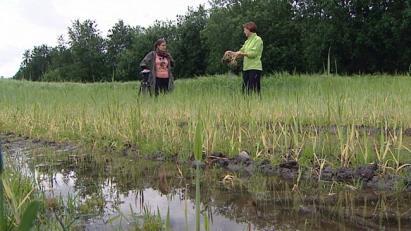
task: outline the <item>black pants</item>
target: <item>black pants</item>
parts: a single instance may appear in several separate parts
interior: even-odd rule
[[[243,79],[242,92],[245,94],[257,93],[260,94],[261,87],[260,84],[260,80],[262,73],[262,71],[260,70],[246,70],[248,71],[243,71]]]
[[[160,92],[161,93],[164,94],[168,92],[169,88],[168,89],[169,82],[169,78],[156,78],[155,91],[155,96],[158,96]]]

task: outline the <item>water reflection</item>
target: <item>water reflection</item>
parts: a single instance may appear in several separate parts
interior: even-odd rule
[[[404,230],[411,229],[411,210],[409,206],[411,199],[411,194],[380,193],[339,189],[332,192],[312,187],[309,183],[300,185],[300,191],[293,191],[293,182],[289,183],[274,177],[253,176],[246,179],[239,179],[231,184],[224,184],[222,180],[227,173],[220,170],[205,170],[200,176],[201,186],[200,197],[201,207],[201,231],[209,224],[210,230],[330,230],[334,229],[349,230],[375,229],[396,230]],[[166,220],[167,211],[170,210],[170,223],[172,230],[195,230],[196,224],[195,202],[196,194],[195,169],[189,168],[173,163],[161,163],[100,154],[98,155],[86,155],[66,156],[57,161],[53,160],[53,164],[47,164],[51,160],[40,156],[33,158],[34,174],[40,187],[50,196],[66,196],[75,195],[81,202],[80,211],[84,214],[83,225],[86,230],[132,229],[134,225],[131,218],[135,213],[142,214],[148,209],[154,213],[160,212],[162,220]],[[121,219],[111,219],[121,214]]]

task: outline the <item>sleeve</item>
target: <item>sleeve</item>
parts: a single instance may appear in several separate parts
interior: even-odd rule
[[[258,54],[262,53],[263,47],[263,43],[262,39],[257,39],[259,40],[256,40],[254,44],[253,45],[252,47],[251,45],[250,51],[249,49],[246,53],[248,58],[254,58],[258,56]]]
[[[146,55],[140,63],[140,67],[144,69],[151,69],[151,68],[152,52],[150,52],[147,54]]]
[[[245,52],[245,42],[240,49],[239,51],[244,52]]]
[[[171,55],[170,53],[169,56],[170,66],[173,67],[175,66],[175,62],[172,56]]]

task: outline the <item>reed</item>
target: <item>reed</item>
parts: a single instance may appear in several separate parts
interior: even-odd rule
[[[36,223],[41,205],[38,195],[37,198],[34,194],[35,189],[32,183],[27,179],[16,171],[13,171],[7,168],[4,172],[3,170],[3,166],[0,166],[1,170],[0,175],[0,210],[1,208],[0,217],[0,226],[1,230],[17,230],[26,231],[30,230],[37,225],[39,228],[39,223]]]
[[[411,162],[410,141],[409,137],[404,136],[400,145],[392,145],[392,141],[399,142],[398,137],[394,140],[375,130],[400,130],[404,133],[411,125],[411,94],[411,79],[407,76],[306,76],[282,74],[273,74],[262,79],[262,97],[246,97],[241,94],[241,78],[229,76],[213,76],[187,80],[176,80],[176,90],[170,94],[158,97],[138,96],[138,83],[101,83],[89,84],[67,83],[37,83],[21,81],[0,80],[0,132],[14,132],[32,137],[59,141],[64,140],[81,143],[95,148],[108,147],[119,150],[126,144],[136,144],[140,153],[148,155],[160,151],[169,155],[176,155],[181,159],[187,159],[191,156],[196,138],[197,123],[201,120],[203,133],[203,151],[207,154],[219,151],[232,156],[243,150],[247,150],[255,158],[267,158],[275,162],[289,157],[307,164],[320,160],[325,160],[335,166],[349,166],[377,162],[389,171],[400,170],[404,168],[403,164]]]

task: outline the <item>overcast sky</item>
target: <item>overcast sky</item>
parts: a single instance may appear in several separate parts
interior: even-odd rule
[[[104,37],[107,32],[119,19],[123,19],[126,24],[133,26],[149,26],[156,20],[174,20],[179,13],[181,15],[186,13],[189,6],[196,7],[200,4],[206,4],[209,0],[156,0],[152,1],[148,0],[0,0],[0,26],[1,30],[0,41],[0,76],[11,77],[17,72],[21,62],[23,52],[27,49],[31,49],[35,46],[46,44],[50,46],[56,46],[58,35],[62,35],[67,39],[67,29],[72,23],[76,19],[84,20],[89,19],[95,20],[98,28]]]

